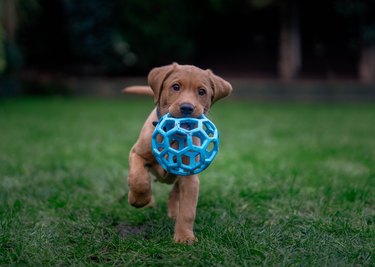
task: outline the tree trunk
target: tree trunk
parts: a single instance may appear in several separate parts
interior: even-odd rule
[[[299,13],[299,9],[298,2],[294,0],[290,0],[285,2],[281,8],[282,9],[281,16],[281,22],[279,52],[279,58],[278,69],[280,78],[285,81],[289,81],[297,77],[299,73],[301,66],[301,51],[300,36]]]
[[[360,60],[359,65],[359,78],[361,82],[369,84],[370,83],[375,83],[375,43],[370,43],[372,44],[363,44],[361,50]]]

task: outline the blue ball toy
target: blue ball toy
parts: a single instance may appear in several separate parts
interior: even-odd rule
[[[208,167],[218,153],[219,139],[219,134],[215,125],[204,115],[199,118],[193,118],[187,117],[177,118],[173,117],[168,113],[159,119],[152,136],[152,150],[156,159],[165,170],[173,174],[178,175],[185,176],[199,173]]]

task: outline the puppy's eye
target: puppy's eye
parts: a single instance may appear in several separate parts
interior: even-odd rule
[[[173,83],[172,88],[174,91],[179,91],[180,89],[180,85],[178,84],[174,84]]]
[[[201,97],[202,96],[206,95],[206,90],[202,88],[200,89],[199,89],[198,93]]]

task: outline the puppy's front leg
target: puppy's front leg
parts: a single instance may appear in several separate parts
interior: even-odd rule
[[[129,204],[137,208],[146,206],[148,204],[152,201],[152,195],[149,174],[147,167],[146,169],[146,164],[144,159],[136,153],[134,148],[130,151],[129,160],[129,167],[128,184],[129,188],[128,199]]]
[[[179,201],[179,211],[177,215],[175,227],[174,238],[175,242],[182,243],[191,244],[195,239],[193,229],[195,218],[199,192],[199,180],[198,175],[179,177],[178,183],[179,189],[179,195],[178,193]]]

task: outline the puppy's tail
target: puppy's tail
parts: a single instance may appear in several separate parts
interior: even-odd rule
[[[153,98],[154,94],[154,93],[150,86],[131,86],[123,89],[122,90],[123,93],[127,93],[143,95],[152,96]]]

